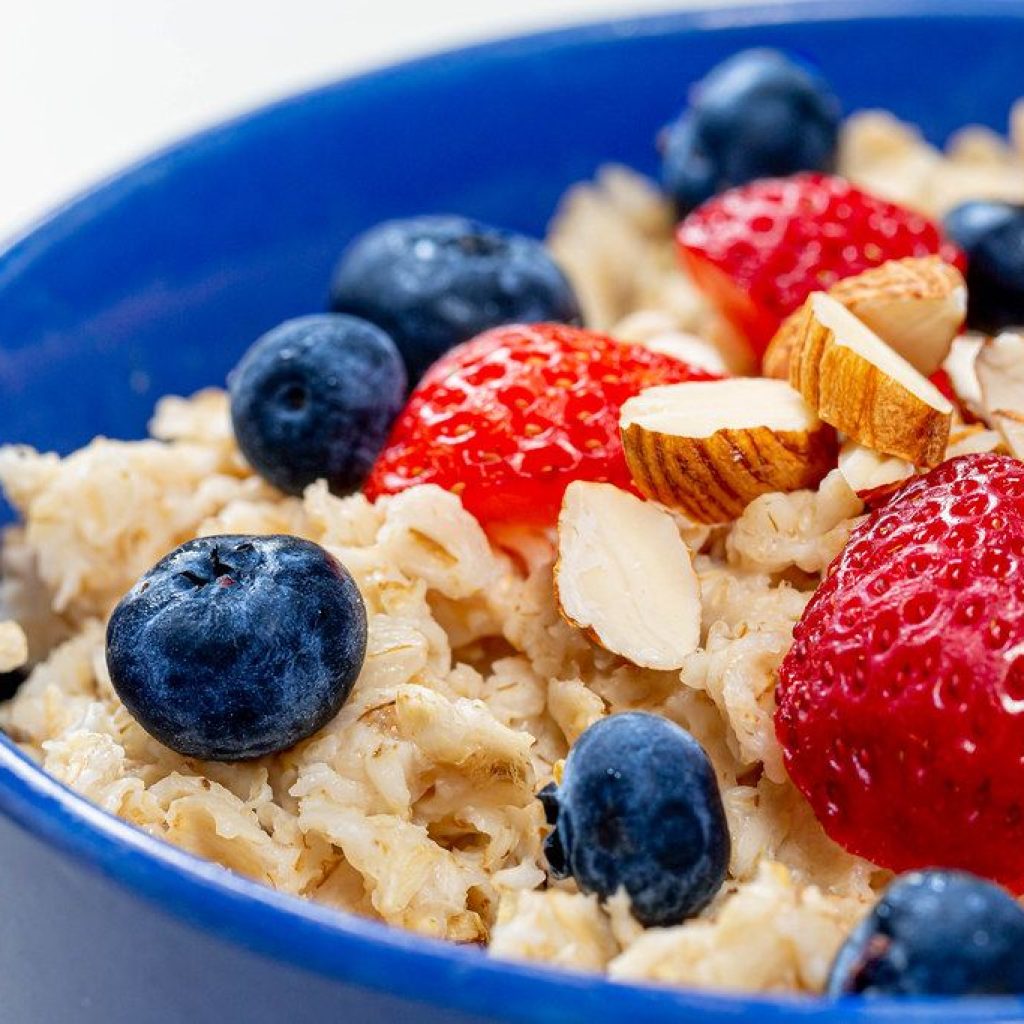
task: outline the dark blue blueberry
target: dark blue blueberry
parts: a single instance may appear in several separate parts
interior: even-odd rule
[[[963,872],[931,870],[906,874],[892,883],[869,916],[855,929],[837,955],[828,983],[828,993],[836,996],[848,994],[913,996],[1024,995],[1024,911],[1002,888]]]
[[[581,318],[578,302],[565,276],[539,241],[457,216],[427,216],[381,223],[356,239],[344,253],[336,269],[331,290],[331,308],[375,322],[391,335],[403,355],[412,383],[446,351],[488,329],[508,323],[562,322],[579,325]]]
[[[325,314],[290,320],[264,335],[250,348],[230,377],[231,415],[237,442],[246,459],[259,474],[286,493],[297,494],[317,479],[325,479],[334,493],[343,495],[359,489],[386,440],[392,423],[404,404],[407,380],[402,361],[391,339],[379,327],[354,317]]]
[[[337,713],[350,692],[365,658],[367,623],[362,599],[349,573],[318,545],[293,536],[210,536],[185,543],[151,568],[119,603],[108,624],[106,656],[113,685],[126,708],[146,731],[177,753],[206,760],[238,761],[284,750],[317,731]]]
[[[963,204],[951,211],[945,219],[946,234],[965,252],[968,259],[967,281],[969,298],[968,325],[976,330],[994,334],[1006,328],[1024,326],[1024,205],[995,202],[977,201]]]
[[[803,171],[831,171],[835,164],[841,107],[825,80],[775,49],[746,50],[723,62],[694,87],[689,108],[666,131],[663,138],[662,181],[666,192],[673,198],[683,215],[718,193],[760,178],[784,176]]]
[[[730,838],[715,775],[705,752],[690,734],[661,716],[632,711],[602,719],[582,734],[567,758],[560,787],[549,786],[539,794],[552,830],[544,845],[550,872],[557,878],[573,877],[582,891],[608,898],[623,886],[630,897],[633,915],[645,926],[675,925],[703,909],[721,888],[730,858]]]

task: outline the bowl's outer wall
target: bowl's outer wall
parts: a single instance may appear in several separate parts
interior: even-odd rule
[[[725,12],[576,32],[450,55],[329,88],[192,140],[74,204],[0,256],[0,439],[67,451],[97,435],[140,436],[156,396],[219,383],[253,338],[285,317],[322,308],[331,264],[352,234],[385,217],[450,209],[539,234],[564,188],[612,159],[655,170],[654,132],[680,107],[690,82],[736,48],[766,44],[790,46],[821,64],[850,109],[881,106],[919,123],[934,141],[972,120],[1003,128],[1011,102],[1024,91],[1024,19],[1019,5],[987,3],[977,17],[827,20],[847,6],[835,3],[822,23],[789,24],[781,7],[758,16]],[[312,974],[246,950],[274,945],[231,921],[204,919],[202,930],[179,920],[175,896],[144,885],[145,868],[124,869],[125,886],[68,856],[75,828],[103,832],[83,823],[76,798],[62,796],[64,820],[15,781],[11,749],[0,744],[0,811],[0,836],[0,1024],[78,1024],[377,1021],[461,1024],[484,1019],[442,1008],[450,1003],[494,1020],[601,1021],[635,1016],[638,1021],[938,1019],[935,1012],[863,1007],[847,1016],[820,1004],[782,1011],[730,1003],[713,1013],[683,999],[612,988],[604,1016],[597,986],[543,985],[526,995],[521,975],[476,976],[467,960],[462,988],[453,973],[410,954],[393,976],[395,992],[423,994],[435,1006],[389,998],[351,981],[387,988],[367,965],[342,964]],[[969,1019],[1021,1020],[1016,1009],[974,1010]],[[91,834],[81,849],[110,843]],[[949,4],[920,6],[950,14]]]
[[[420,1005],[364,989],[348,989],[325,977],[281,962],[271,962],[239,944],[224,942],[143,904],[122,886],[69,862],[5,819],[0,819],[0,861],[5,876],[2,891],[4,921],[0,932],[0,1019],[5,1024],[313,1024],[388,1024],[413,1020],[418,1024],[485,1024],[485,1018]]]

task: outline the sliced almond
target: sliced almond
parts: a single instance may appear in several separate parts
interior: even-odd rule
[[[1006,332],[985,342],[978,353],[975,363],[975,369],[980,387],[983,410],[988,423],[1001,434],[1011,454],[1018,458],[1024,458],[1024,336],[1013,332]]]
[[[577,481],[567,487],[558,522],[558,560],[555,567],[555,593],[561,613],[569,623],[584,630],[599,645],[641,667],[676,671],[699,645],[701,618],[700,588],[689,551],[669,513],[612,485]]]
[[[740,378],[720,381],[684,383],[650,388],[624,403],[619,420],[627,461],[634,480],[644,494],[700,523],[722,523],[737,518],[753,499],[768,493],[814,487],[835,464],[836,437],[787,383],[775,380]]]
[[[955,339],[948,355],[943,364],[943,368],[948,376],[954,392],[962,408],[975,417],[981,417],[983,413],[981,391],[975,365],[978,354],[985,340],[983,336],[976,334],[967,334]]]
[[[884,455],[867,448],[851,440],[847,440],[840,449],[838,469],[850,487],[861,499],[870,503],[888,495],[915,473],[915,467],[910,463],[897,457]]]
[[[1006,447],[1003,436],[998,431],[987,429],[984,424],[978,423],[956,426],[950,436],[945,458],[948,460],[962,455],[995,452],[1006,452]]]
[[[800,340],[790,365],[790,382],[822,419],[862,445],[885,454],[894,455],[918,465],[933,466],[942,461],[950,431],[953,407],[937,388],[834,298],[821,292],[811,294],[801,311]]]
[[[840,280],[829,290],[829,294],[843,305],[923,375],[929,376],[941,366],[965,320],[967,307],[967,291],[965,281],[958,270],[938,256],[890,261],[856,276]]]
[[[937,256],[890,261],[855,276],[841,280],[829,289],[828,294],[843,305],[922,374],[929,376],[941,366],[964,322],[967,305],[967,288],[960,272]],[[785,320],[770,343],[763,358],[763,373],[770,378],[787,379],[790,358],[800,336],[800,311]]]

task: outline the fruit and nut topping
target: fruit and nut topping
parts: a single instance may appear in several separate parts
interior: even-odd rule
[[[917,465],[934,466],[943,458],[951,429],[953,405],[934,385],[841,304],[824,292],[815,292],[805,301],[797,331],[799,339],[790,358],[789,381],[823,420],[857,442],[882,453],[902,458]]]
[[[181,545],[148,571],[114,609],[106,631],[107,666],[114,689],[135,720],[163,744],[184,755],[205,760],[232,761],[250,759],[285,750],[316,732],[334,717],[348,695],[363,664],[366,650],[366,611],[351,575],[320,546],[294,536],[206,536]]]
[[[287,893],[436,938],[488,946],[492,955],[608,972],[612,978],[713,988],[874,995],[1024,995],[1024,589],[1024,143],[969,129],[944,156],[887,114],[840,115],[839,102],[820,73],[798,58],[761,49],[736,55],[705,77],[662,137],[662,189],[621,167],[570,190],[545,242],[457,215],[389,220],[348,241],[335,269],[327,310],[283,322],[254,341],[222,389],[160,402],[146,441],[97,440],[67,456],[0,447],[0,483],[18,516],[0,551],[0,727],[50,774],[150,833]]]
[[[562,615],[604,648],[641,667],[677,671],[700,644],[701,608],[699,583],[692,565],[692,555],[670,514],[610,484],[576,481],[567,487],[558,521],[558,558],[554,567],[555,594]]]
[[[948,356],[953,342],[963,327],[966,315],[967,290],[962,276],[958,269],[936,256],[892,260],[856,275],[842,278],[828,290],[828,295],[846,308],[923,375],[930,376],[939,370]],[[763,372],[767,377],[789,378],[789,364],[793,352],[800,344],[802,318],[798,310],[786,319],[770,342],[763,359]]]
[[[591,726],[575,744],[563,768],[561,781],[541,791],[540,797],[552,830],[545,842],[545,855],[554,878],[572,877],[586,894],[592,892],[609,899],[624,890],[634,917],[646,927],[676,925],[699,912],[716,896],[725,878],[730,852],[730,839],[717,782],[707,755],[690,734],[665,718],[640,712],[610,716]]]
[[[1018,458],[1024,458],[1024,334],[1005,332],[994,338],[986,339],[978,351],[974,365],[985,419],[998,431],[1009,452]]]
[[[794,491],[815,486],[835,464],[836,433],[808,407],[798,393],[784,383],[766,379],[733,379],[716,382],[651,387],[623,404],[620,423],[627,462],[636,485],[649,498],[676,509],[698,523],[720,523],[737,518],[751,501],[763,494]]]
[[[875,994],[918,996],[955,995],[1018,995],[1024,987],[1020,950],[1024,939],[1024,911],[1002,888],[961,872],[934,870],[909,873],[890,885],[880,901],[844,945],[832,969],[827,988],[830,995]]]

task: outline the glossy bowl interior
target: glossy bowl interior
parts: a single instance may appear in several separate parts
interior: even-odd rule
[[[969,121],[1004,128],[1011,101],[1024,92],[1024,6],[1012,0],[839,0],[670,16],[575,29],[467,49],[395,67],[300,96],[187,140],[72,202],[0,254],[0,439],[67,451],[98,434],[139,437],[156,397],[218,383],[255,336],[287,316],[322,309],[331,262],[348,237],[386,216],[453,210],[540,234],[563,190],[609,160],[655,170],[654,132],[679,108],[690,82],[737,48],[768,43],[801,51],[822,65],[849,109],[882,106],[918,124],[936,142]],[[46,777],[5,741],[0,744],[0,957],[7,1019],[34,1022],[361,1020],[575,1022],[642,1021],[1024,1021],[1024,1002],[831,1004],[801,999],[755,999],[616,985],[595,977],[492,962],[478,951],[428,941],[281,896],[166,846],[98,810]]]

